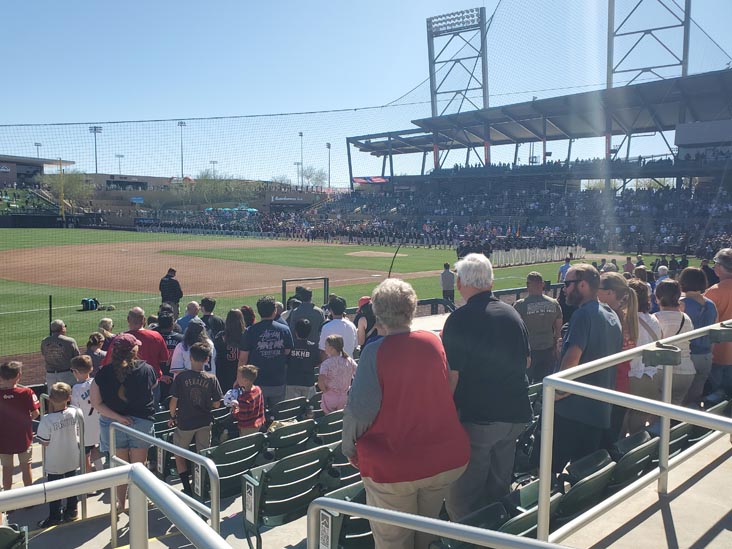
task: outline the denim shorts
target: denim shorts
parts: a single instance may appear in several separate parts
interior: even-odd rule
[[[115,432],[115,441],[117,449],[146,449],[150,447],[150,444],[137,438],[133,437],[122,431],[117,429]],[[109,453],[110,430],[109,426],[114,421],[104,416],[100,416],[100,442],[101,452]],[[133,421],[131,428],[153,437],[154,435],[153,421],[146,419],[134,417],[130,416]]]

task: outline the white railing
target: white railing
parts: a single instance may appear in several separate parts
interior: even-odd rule
[[[673,366],[680,364],[680,350],[671,344],[708,335],[713,343],[732,342],[732,323],[722,323],[698,329],[571,368],[546,377],[543,383],[542,420],[539,480],[538,539],[554,542],[561,541],[599,515],[614,507],[657,479],[659,494],[667,494],[669,470],[697,453],[725,433],[732,433],[732,419],[714,415],[705,412],[670,404],[672,386]],[[552,456],[555,398],[556,390],[652,414],[661,417],[661,425],[659,445],[659,467],[565,525],[550,535],[550,496],[552,481]],[[640,356],[646,365],[662,367],[663,382],[662,401],[656,401],[575,381],[578,378],[616,365]],[[669,461],[670,419],[686,422],[721,432],[696,444]]]
[[[171,489],[167,484],[163,484],[172,494],[198,513],[209,518],[211,522],[211,527],[216,533],[220,533],[220,480],[217,468],[212,460],[183,448],[174,445],[168,442],[151,436],[114,421],[110,426],[109,460],[110,468],[119,465],[125,466],[130,465],[116,456],[116,431],[121,431],[128,435],[145,442],[159,449],[184,458],[206,469],[210,479],[210,485],[211,507],[207,507],[202,503],[179,491]],[[118,547],[118,535],[116,506],[112,503],[111,510],[111,548]],[[163,459],[162,452],[158,452],[159,464]],[[115,494],[111,493],[111,502],[115,501]],[[198,474],[199,482],[202,482]]]
[[[135,463],[83,475],[11,490],[0,493],[0,513],[24,507],[44,504],[49,502],[99,490],[110,489],[113,493],[116,486],[127,484],[129,493],[129,546],[136,549],[148,548],[148,498],[194,546],[215,549],[230,549],[230,545],[213,530],[192,510],[182,502],[178,500],[165,483],[156,478],[143,464]],[[112,497],[112,507],[115,501]]]
[[[333,512],[361,517],[368,520],[457,540],[495,549],[524,549],[529,548],[554,549],[563,547],[555,544],[457,523],[370,506],[342,500],[321,497],[313,501],[308,508],[307,521],[307,549],[316,549],[321,539],[320,525],[326,523],[331,524],[324,515]],[[327,532],[325,537],[330,538]]]

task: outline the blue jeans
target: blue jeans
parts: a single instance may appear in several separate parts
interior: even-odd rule
[[[732,395],[732,365],[725,365],[713,364],[708,379],[711,390],[711,392],[723,392],[728,395]]]
[[[119,430],[115,430],[115,443],[117,449],[146,449],[150,447],[148,443]],[[100,443],[101,451],[105,453],[109,453],[110,429],[110,425],[114,421],[104,416],[100,416]],[[130,417],[133,421],[132,428],[150,436],[154,436],[153,421],[144,418]]]

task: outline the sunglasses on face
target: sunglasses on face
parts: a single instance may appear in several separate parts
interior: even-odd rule
[[[582,280],[578,279],[575,279],[571,280],[566,280],[564,281],[564,285],[567,289],[568,288],[574,283],[580,282]]]

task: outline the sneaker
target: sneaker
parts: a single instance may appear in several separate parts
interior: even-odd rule
[[[54,526],[59,525],[62,521],[60,517],[52,517],[50,516],[45,519],[37,523],[39,528],[48,528]]]
[[[74,521],[78,519],[78,512],[77,508],[72,510],[66,511],[63,514],[63,521],[66,522],[70,522]]]

